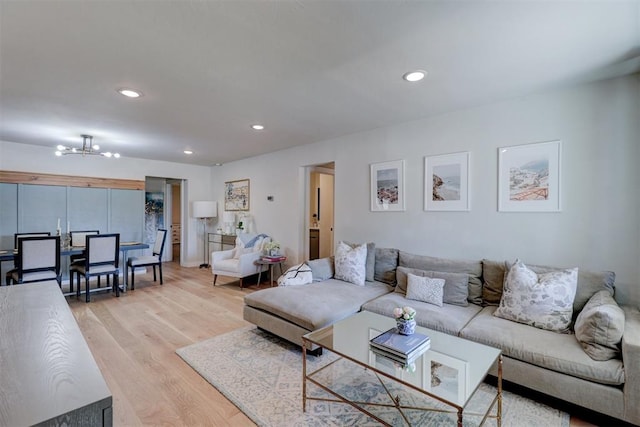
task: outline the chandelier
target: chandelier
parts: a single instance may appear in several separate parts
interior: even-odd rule
[[[79,154],[83,156],[95,155],[110,158],[112,157],[117,158],[121,157],[119,153],[103,152],[99,152],[100,148],[98,144],[93,144],[93,137],[90,135],[81,135],[83,141],[82,148],[80,149],[73,147],[69,147],[62,145],[58,145],[55,154],[56,156],[60,156],[72,154]]]

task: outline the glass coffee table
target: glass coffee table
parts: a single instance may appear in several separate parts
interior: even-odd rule
[[[375,407],[396,408],[407,426],[412,424],[408,411],[437,411],[457,414],[457,426],[463,427],[463,417],[471,415],[482,418],[480,426],[489,418],[496,418],[497,427],[501,426],[502,408],[502,350],[443,333],[418,326],[415,331],[429,336],[431,340],[430,349],[417,358],[410,366],[403,366],[370,350],[369,340],[395,326],[395,319],[365,311],[303,336],[303,411],[307,411],[307,400],[318,400],[347,403],[384,425],[392,425],[375,414]],[[351,375],[355,372],[375,376],[388,395],[387,402],[371,402],[337,388],[333,390],[327,373],[336,362],[352,364]],[[497,362],[498,374],[496,390],[478,412],[470,412],[470,403],[489,371]],[[335,353],[338,357],[311,372],[307,372],[307,344],[314,344]],[[415,402],[399,396],[397,389],[404,389],[436,404],[416,407]],[[307,383],[312,383],[328,394],[330,398],[308,395]],[[490,414],[495,406],[495,415]]]

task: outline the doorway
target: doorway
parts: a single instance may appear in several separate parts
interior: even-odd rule
[[[182,208],[184,204],[183,198],[184,180],[158,177],[145,177],[145,217],[144,242],[152,246],[155,241],[157,229],[166,229],[167,233],[162,258],[162,262],[181,262],[182,244],[182,221],[184,217]]]
[[[308,188],[309,196],[309,202],[307,219],[308,229],[308,259],[313,259],[324,258],[332,256],[334,252],[334,185],[335,163],[333,162],[309,166],[309,184]]]

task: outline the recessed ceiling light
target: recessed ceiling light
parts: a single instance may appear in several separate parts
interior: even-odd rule
[[[409,82],[416,82],[422,80],[426,76],[427,72],[422,70],[414,70],[416,71],[411,71],[406,73],[403,75],[403,79]]]
[[[138,98],[142,96],[142,93],[131,89],[122,88],[117,90],[120,94],[130,98]]]
[[[250,127],[254,130],[264,130],[265,128],[265,126],[260,124],[255,124]]]
[[[222,163],[215,163],[214,166],[222,166]]]
[[[189,150],[184,150],[184,154],[190,155],[193,154],[193,151]]]

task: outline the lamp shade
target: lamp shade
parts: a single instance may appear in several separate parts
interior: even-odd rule
[[[193,201],[192,204],[192,218],[210,218],[217,217],[217,202],[213,201]]]

